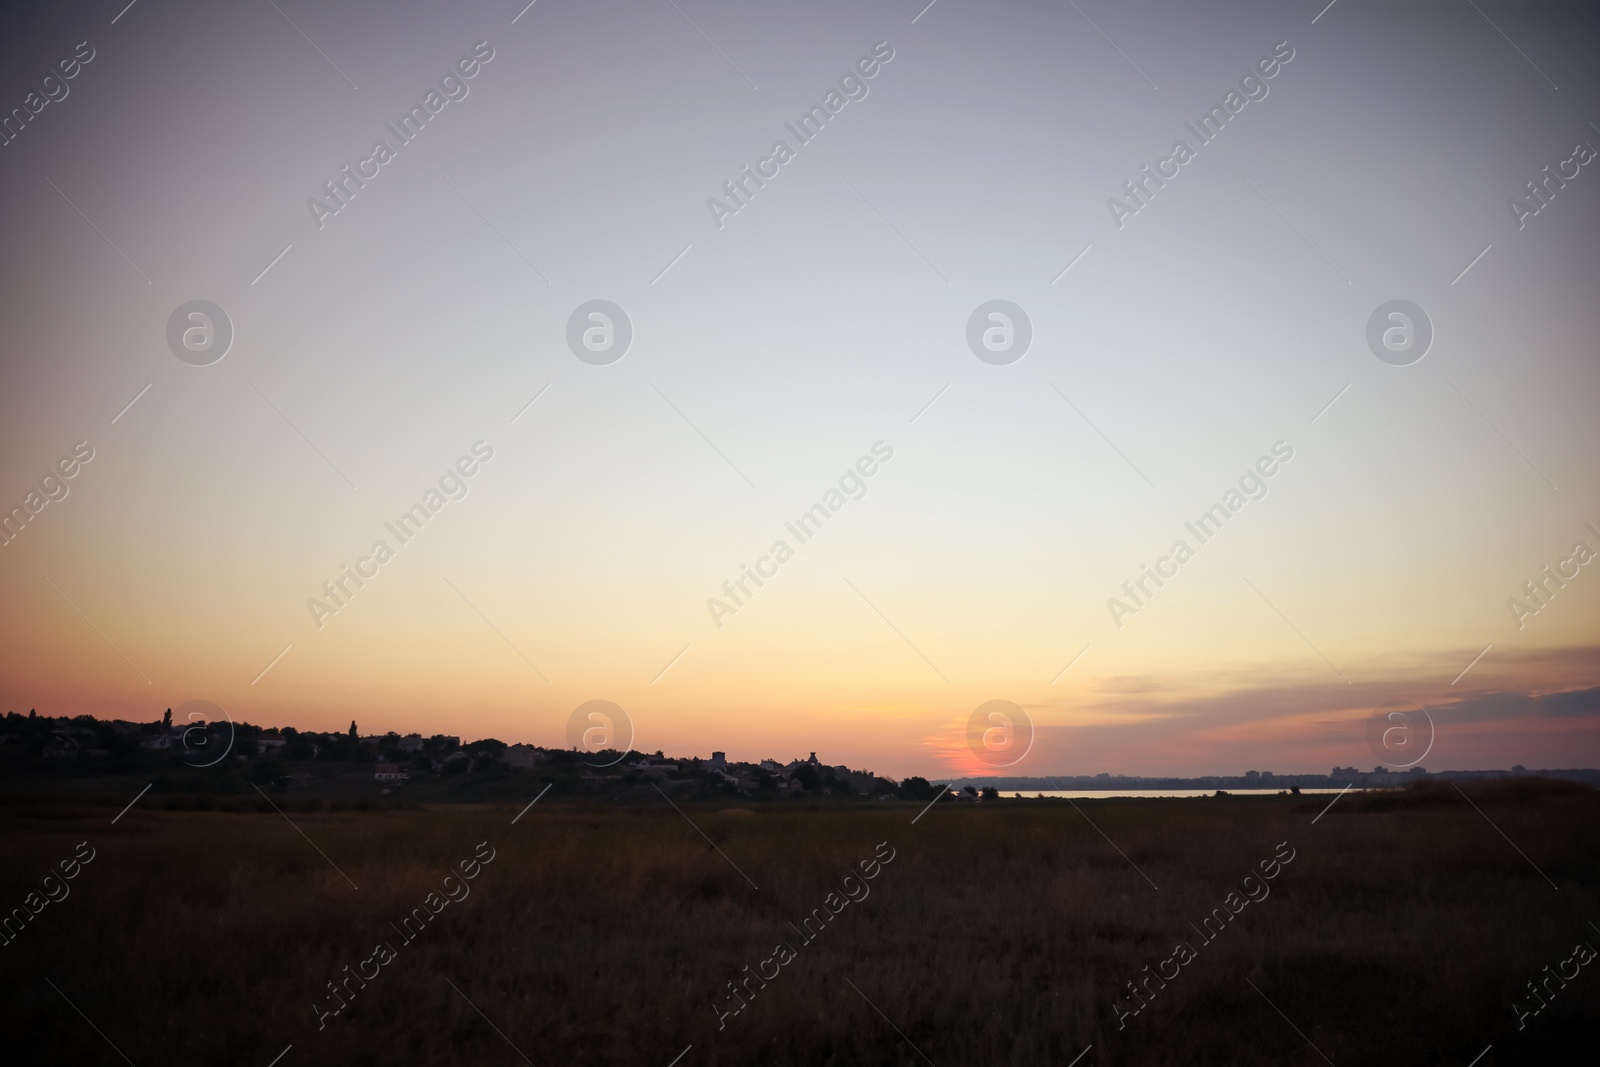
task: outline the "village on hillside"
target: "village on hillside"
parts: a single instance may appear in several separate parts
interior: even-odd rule
[[[126,773],[145,768],[164,776],[168,787],[230,792],[248,785],[283,792],[395,793],[408,791],[494,794],[494,784],[532,775],[572,793],[654,783],[746,797],[929,798],[935,787],[918,777],[897,780],[819,760],[815,752],[788,761],[730,762],[720,750],[706,757],[668,758],[661,752],[591,752],[482,739],[463,744],[458,735],[362,734],[354,721],[346,732],[328,733],[227,722],[174,722],[170,709],[161,720],[143,723],[83,716],[56,718],[8,713],[0,724],[0,773],[92,776]]]

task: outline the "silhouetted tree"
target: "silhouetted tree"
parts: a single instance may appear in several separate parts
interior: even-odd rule
[[[349,738],[354,741],[358,739],[358,735],[356,722],[352,719],[348,732]]]
[[[473,773],[504,773],[509,771],[510,767],[490,753],[481,753],[471,758],[471,769]]]
[[[165,712],[163,719],[163,726],[170,729],[172,721],[172,711],[169,707]]]
[[[999,799],[999,793],[997,787],[990,785],[985,785],[981,791],[981,796],[985,799]]]

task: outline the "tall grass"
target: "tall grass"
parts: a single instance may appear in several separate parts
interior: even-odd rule
[[[479,1065],[533,1064],[667,1064],[691,1043],[683,1064],[1066,1064],[1092,1043],[1083,1065],[1323,1063],[1306,1039],[1335,1064],[1464,1064],[1493,1042],[1481,1065],[1571,1061],[1600,1020],[1600,971],[1586,970],[1519,1034],[1510,1006],[1526,981],[1585,939],[1600,947],[1599,794],[1582,788],[1468,789],[1482,815],[1456,794],[1415,793],[1398,803],[1347,795],[1313,825],[1327,799],[1263,798],[940,804],[911,826],[917,805],[703,809],[610,809],[537,805],[512,826],[517,807],[305,812],[182,812],[133,809],[114,827],[103,808],[0,807],[6,854],[0,904],[10,909],[82,839],[99,850],[62,902],[49,905],[0,955],[0,1025],[12,1063],[122,1063],[105,1038],[136,1064],[265,1064],[292,1043],[282,1063]],[[1270,889],[1120,1031],[1110,1005],[1155,964],[1284,840],[1298,853]],[[497,851],[461,901],[405,946],[392,928],[484,840]],[[792,928],[882,841],[897,850],[863,902],[850,905],[806,947]],[[320,1031],[312,1003],[333,1004],[324,987],[386,940],[400,954]],[[784,940],[799,954],[720,1030],[712,1003]],[[47,979],[106,1035],[98,1035]]]

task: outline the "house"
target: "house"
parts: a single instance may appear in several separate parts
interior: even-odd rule
[[[286,746],[287,740],[278,729],[271,729],[262,732],[257,739],[257,745],[264,752],[279,750]]]
[[[379,781],[400,781],[409,779],[408,773],[400,769],[398,765],[384,762],[380,762],[375,765],[374,778]]]
[[[725,752],[721,751],[714,751],[706,766],[711,770],[720,772],[726,770],[727,764]]]
[[[756,788],[755,782],[750,778],[723,770],[713,768],[708,772],[711,776],[721,783],[732,786],[742,792],[750,792]]]
[[[173,748],[175,741],[181,745],[181,730],[171,729],[147,736],[141,740],[140,747],[148,751],[168,751]]]
[[[792,776],[801,766],[808,766],[814,769],[819,775],[830,770],[819,761],[815,752],[812,752],[806,760],[795,759],[782,768],[782,773],[786,776]]]
[[[678,770],[677,763],[665,760],[659,752],[655,757],[644,757],[626,766],[642,777],[652,780],[664,780]]]
[[[82,747],[78,741],[68,734],[59,733],[52,736],[45,744],[43,750],[43,756],[47,759],[56,759],[67,760],[75,758],[79,753]]]
[[[424,743],[423,739],[419,733],[413,733],[404,736],[399,740],[398,745],[399,750],[404,752],[413,753],[420,752],[423,748]]]
[[[502,756],[503,761],[513,768],[530,769],[535,765],[546,761],[547,757],[545,751],[535,746],[519,743],[513,745],[506,749]]]

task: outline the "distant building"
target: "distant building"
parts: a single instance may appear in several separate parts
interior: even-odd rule
[[[676,773],[679,768],[677,762],[666,760],[660,751],[653,756],[644,757],[628,765],[629,769],[648,779],[655,780],[665,780],[668,776]]]
[[[285,747],[287,740],[277,728],[261,732],[257,739],[257,746],[264,751],[276,750]]]
[[[726,769],[727,764],[725,752],[721,751],[714,751],[707,765],[710,770],[722,771]]]
[[[150,751],[168,751],[175,747],[181,747],[185,727],[171,727],[142,739],[141,748]]]
[[[502,758],[505,763],[514,768],[529,769],[535,765],[546,761],[547,755],[543,750],[534,746],[519,743],[511,746],[504,751]]]
[[[384,762],[380,762],[375,765],[374,778],[379,781],[399,781],[408,779],[408,773],[400,769],[398,765]]]
[[[398,745],[399,750],[412,753],[419,752],[423,749],[424,742],[420,734],[416,733],[412,733],[404,736],[399,740]]]
[[[722,782],[733,787],[739,792],[748,794],[754,791],[756,785],[751,779],[735,775],[723,770],[713,769],[709,772]]]

